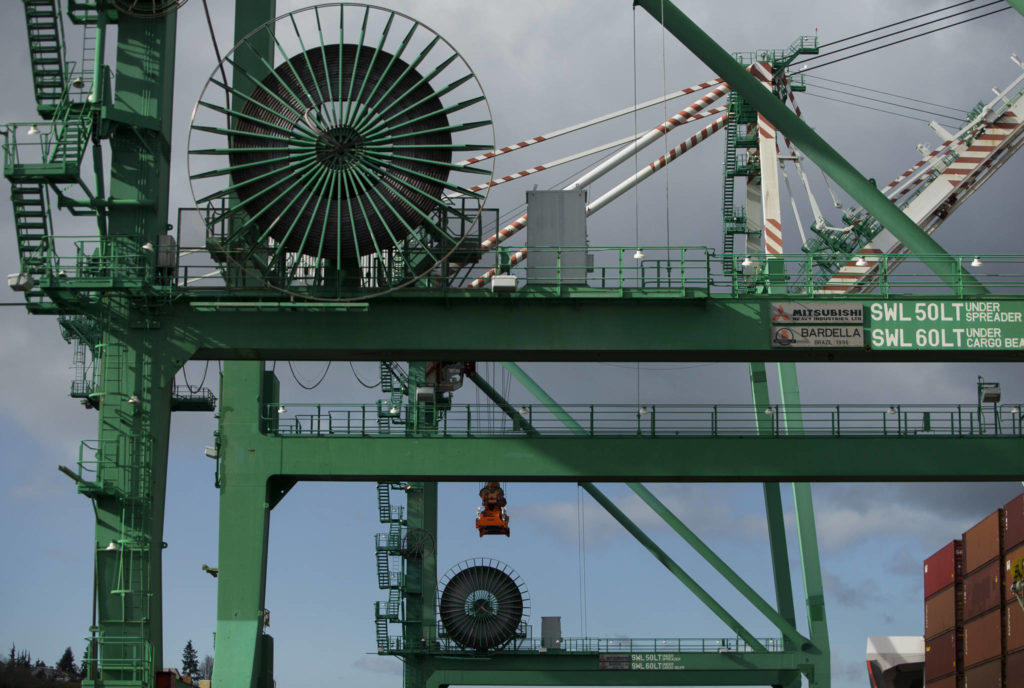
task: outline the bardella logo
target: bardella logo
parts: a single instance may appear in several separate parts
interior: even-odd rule
[[[777,346],[790,346],[796,342],[796,333],[791,329],[787,327],[777,327],[773,337],[773,343]]]

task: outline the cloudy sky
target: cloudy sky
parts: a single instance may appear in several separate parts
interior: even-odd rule
[[[20,307],[0,307],[0,427],[6,435],[0,469],[0,523],[7,525],[4,552],[0,557],[0,649],[16,644],[52,664],[69,644],[79,657],[89,623],[92,558],[92,509],[55,467],[76,461],[79,441],[95,436],[95,415],[67,398],[72,354],[51,318],[29,317]],[[453,43],[477,73],[490,100],[498,144],[508,144],[608,112],[712,77],[707,69],[627,0],[436,0],[428,4],[407,0],[389,5],[419,18]],[[533,617],[561,615],[566,636],[713,637],[729,632],[574,485],[513,485],[508,488],[513,537],[478,539],[472,527],[477,489],[470,483],[441,486],[440,570],[474,556],[496,557],[518,570],[531,590]],[[278,685],[286,688],[345,680],[379,687],[400,685],[400,662],[375,656],[371,600],[385,596],[375,589],[372,537],[378,528],[372,484],[315,484],[299,485],[273,513],[267,606],[271,609]],[[1021,491],[1013,484],[821,485],[814,487],[834,659],[835,688],[866,686],[863,661],[866,636],[922,632],[920,560]],[[939,143],[924,121],[940,110],[950,123],[1021,73],[1009,54],[1024,54],[1024,19],[1012,11],[812,72],[818,76],[921,100],[899,117],[812,96],[856,100],[823,88],[852,89],[812,78],[800,104],[808,121],[869,178],[891,180],[919,158],[914,145]],[[165,664],[177,664],[186,640],[192,639],[201,654],[212,653],[216,588],[200,565],[217,565],[217,500],[212,463],[201,454],[214,428],[212,416],[179,414],[174,420],[169,477],[164,581]],[[592,245],[665,243],[720,246],[721,139],[713,139],[589,221]],[[728,50],[786,47],[799,35],[817,33],[823,44],[953,3],[948,0],[840,3],[725,1],[714,3],[685,2],[680,6]],[[745,364],[610,364],[525,366],[562,403],[746,403],[749,394]],[[1024,400],[1020,365],[971,364],[801,365],[802,396],[807,403],[972,403],[977,375],[1003,382],[1004,400]],[[760,485],[658,485],[652,489],[766,597],[771,596]],[[937,239],[953,253],[1024,254],[1021,236],[1023,157],[1008,164],[938,231]],[[179,13],[172,208],[191,204],[183,153],[189,114],[215,61],[199,0],[192,0]],[[17,9],[3,13],[0,122],[34,118],[25,30]],[[606,491],[759,636],[772,631],[621,486],[609,485]],[[501,159],[497,169],[503,175],[631,134],[633,122],[625,119]],[[334,363],[316,395],[322,401],[372,401],[345,363]],[[499,188],[489,201],[504,214],[522,203],[526,188],[557,186],[577,166]],[[18,270],[10,205],[4,193],[0,208],[4,274]],[[221,51],[231,45],[231,2],[211,2]],[[491,365],[483,370],[518,403],[531,399]],[[217,365],[188,364],[189,381],[216,385]],[[304,398],[286,365],[279,365],[286,400]],[[305,382],[318,378],[325,364],[300,363],[293,370]],[[599,195],[632,171],[631,163],[590,190]],[[661,107],[640,115],[640,128],[661,122]],[[455,401],[474,404],[481,397],[467,384]],[[376,380],[374,364],[356,363],[362,379]],[[795,251],[799,239],[788,221],[785,242]],[[657,145],[639,157],[641,166],[661,153]],[[301,6],[280,0],[280,13]]]

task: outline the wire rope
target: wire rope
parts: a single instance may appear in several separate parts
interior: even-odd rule
[[[293,378],[298,385],[304,389],[309,390],[315,389],[323,382],[330,369],[332,362],[328,361],[323,373],[317,381],[317,382],[310,386],[307,386],[299,377],[295,372],[291,361],[288,361],[287,364]]]
[[[812,79],[838,84],[857,89],[898,98],[918,103],[955,111],[959,113],[964,109],[958,107],[954,107],[913,98],[899,94],[884,91],[824,77],[812,74],[808,76]]]
[[[873,29],[855,34],[819,46],[821,48],[827,47],[838,44],[890,28],[935,14],[978,1],[979,0],[966,0],[953,5],[934,10]]]
[[[802,71],[810,71],[835,64],[889,47],[897,45],[947,29],[973,21],[991,16],[998,13],[1014,9],[1013,7],[1008,6],[983,14],[972,17],[924,32],[895,41],[868,49],[863,51],[842,57],[820,64],[815,64],[806,68]],[[841,51],[834,51],[833,53],[817,56],[821,58],[827,57]],[[811,60],[807,60],[794,64],[804,65]]]
[[[356,371],[353,363],[349,361],[350,368],[354,376],[359,383],[359,384],[368,389],[373,389],[380,386],[382,384],[382,380],[378,380],[377,384],[370,385],[364,382],[360,377]]]
[[[854,102],[811,93],[807,93],[806,95],[817,98],[836,102],[891,115],[921,122],[930,123],[931,120],[882,109]],[[947,122],[946,125],[955,126],[957,125]]]
[[[193,394],[197,393],[202,389],[206,379],[209,368],[209,360],[207,360],[205,364],[202,378],[197,386],[193,389],[188,380],[186,367],[184,364],[181,369],[186,389]]]
[[[952,115],[901,104],[896,102],[875,98],[825,86],[816,86],[816,90],[821,90],[848,96],[904,109],[925,114],[931,115],[935,117],[944,117],[948,118]]]

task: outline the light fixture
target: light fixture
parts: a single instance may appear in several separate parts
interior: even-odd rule
[[[396,406],[391,406],[388,411],[389,415],[394,416],[398,416],[400,413],[400,409]]]
[[[140,247],[142,251],[149,252],[153,252],[155,247],[152,242],[147,241]]]
[[[641,248],[638,248],[636,252],[635,252],[633,256],[634,260],[642,260],[646,257],[645,254]]]
[[[32,136],[37,135],[39,134],[39,130],[38,127],[34,124],[32,124],[27,131],[27,134]]]
[[[219,454],[218,450],[216,446],[206,446],[204,449],[204,453],[208,458],[215,459],[219,458]]]
[[[892,414],[897,414],[897,410],[894,406],[890,406],[887,410],[887,414],[893,415]]]
[[[858,258],[856,262],[855,261],[855,266],[860,267],[864,267],[868,265],[867,261],[861,256],[858,256]]]
[[[770,407],[764,409],[764,414],[769,415],[773,415],[774,413],[774,409]]]
[[[751,259],[747,255],[741,263],[742,268],[743,267],[748,267],[753,264],[752,263]]]
[[[971,263],[970,264],[971,267],[981,267],[983,264],[979,257],[975,256]]]
[[[282,414],[286,413],[287,409],[284,405],[279,405],[278,409],[277,410],[278,414]]]
[[[81,76],[76,76],[70,84],[75,88],[80,89],[84,87],[84,81]]]
[[[639,409],[639,415],[641,416],[648,415],[650,412],[649,408],[645,406],[644,406]]]
[[[62,278],[66,278],[67,277],[67,273],[62,269],[57,272],[58,277]]]
[[[118,549],[116,544],[112,541],[106,546],[105,551],[115,551]]]
[[[529,409],[525,406],[521,406],[518,410],[519,415],[526,415],[529,413]]]
[[[133,395],[129,397],[128,402],[129,404],[136,405],[140,404],[141,402],[140,398],[136,395]]]

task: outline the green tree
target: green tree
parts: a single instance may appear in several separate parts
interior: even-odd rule
[[[198,654],[193,645],[190,639],[189,639],[183,651],[182,660],[182,674],[192,677],[198,677],[199,671]]]
[[[78,676],[78,669],[76,665],[71,647],[67,647],[60,659],[56,665],[57,670],[69,676]]]

